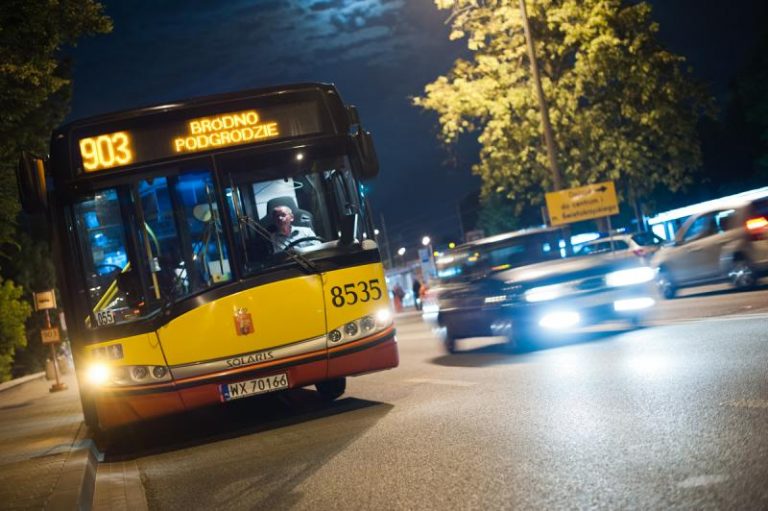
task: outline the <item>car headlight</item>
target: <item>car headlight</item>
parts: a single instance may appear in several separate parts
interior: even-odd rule
[[[525,301],[529,302],[538,302],[552,300],[561,296],[564,292],[564,287],[560,284],[554,284],[556,285],[551,285],[532,288],[524,292]]]
[[[655,275],[655,271],[649,267],[638,267],[629,269],[616,271],[608,274],[605,276],[607,286],[616,287],[632,285],[648,282],[654,279]]]

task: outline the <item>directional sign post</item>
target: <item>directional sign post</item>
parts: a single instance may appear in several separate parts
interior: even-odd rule
[[[546,202],[551,225],[556,226],[603,217],[608,217],[619,213],[618,203],[615,191],[614,183],[609,181],[555,192],[546,193]]]
[[[52,325],[48,311],[57,309],[54,289],[41,292],[34,293],[35,303],[35,310],[42,311],[45,315],[46,327],[41,329],[41,340],[43,344],[50,344],[51,358],[54,370],[56,383],[51,386],[50,392],[55,392],[67,389],[67,385],[60,381],[56,352],[54,345],[61,342],[60,329]]]

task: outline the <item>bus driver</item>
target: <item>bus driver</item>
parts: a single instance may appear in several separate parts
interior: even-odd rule
[[[274,251],[276,252],[284,250],[294,242],[298,240],[304,240],[291,246],[301,248],[319,244],[320,240],[311,227],[293,226],[294,214],[290,207],[284,205],[280,205],[272,208],[272,218],[276,230],[271,236]]]

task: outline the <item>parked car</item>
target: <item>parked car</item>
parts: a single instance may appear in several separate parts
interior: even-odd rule
[[[506,234],[462,245],[438,261],[438,274],[442,281],[437,306],[437,322],[443,333],[446,350],[456,352],[458,339],[471,337],[504,336],[514,345],[534,344],[548,333],[572,332],[584,326],[617,319],[639,324],[655,302],[653,298],[653,282],[656,272],[633,254],[603,254],[567,257],[560,243],[560,231],[556,229],[537,229]]]
[[[673,298],[680,288],[714,282],[729,281],[737,288],[744,289],[753,287],[761,275],[768,271],[768,197],[694,215],[683,224],[676,234],[674,244],[659,251],[654,257],[651,264],[658,269],[657,283],[661,294],[667,298]]]
[[[647,232],[627,234],[619,234],[612,237],[602,237],[579,245],[575,248],[577,255],[584,255],[611,252],[630,252],[639,257],[650,259],[654,253],[660,249],[664,243],[663,239],[653,233]]]

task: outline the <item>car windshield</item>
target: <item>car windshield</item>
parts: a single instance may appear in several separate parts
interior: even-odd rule
[[[597,254],[617,251],[628,250],[629,246],[625,240],[615,239],[612,242],[609,238],[601,241],[587,243],[576,249],[577,255],[584,255]]]
[[[553,231],[512,237],[501,241],[460,248],[436,260],[439,278],[444,282],[458,281],[481,277],[491,273],[566,257],[566,251],[558,233]]]
[[[662,245],[664,240],[657,235],[651,232],[643,232],[641,233],[637,233],[632,235],[632,240],[639,244],[637,245],[646,246]]]
[[[233,266],[238,260],[242,276],[246,276],[303,261],[312,252],[335,247],[341,234],[343,218],[356,214],[363,220],[357,223],[356,239],[366,237],[364,211],[360,203],[356,184],[344,156],[308,158],[298,164],[288,164],[286,158],[265,162],[243,157],[221,161],[218,166],[226,171],[228,184],[221,195],[217,192],[210,158],[197,163],[159,169],[152,178],[99,190],[81,197],[72,205],[73,219],[79,245],[80,263],[88,292],[88,316],[83,321],[91,328],[125,323],[152,316],[166,306],[233,280]]]

